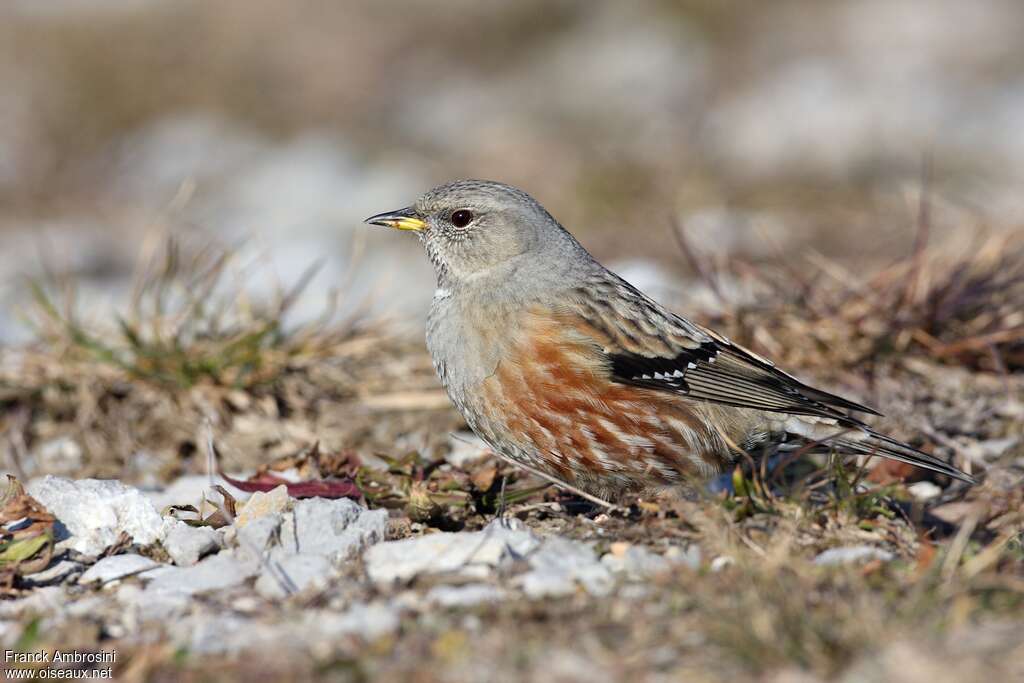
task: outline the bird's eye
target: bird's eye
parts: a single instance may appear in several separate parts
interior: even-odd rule
[[[453,212],[450,219],[452,224],[456,227],[461,228],[465,227],[473,220],[473,215],[471,211],[464,209],[460,209]]]

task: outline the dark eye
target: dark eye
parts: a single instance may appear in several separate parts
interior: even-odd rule
[[[455,227],[462,228],[467,226],[473,220],[473,215],[471,211],[464,209],[460,209],[452,213],[450,221]]]

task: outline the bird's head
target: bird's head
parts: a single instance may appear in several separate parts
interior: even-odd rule
[[[575,241],[539,203],[523,191],[498,182],[481,180],[461,180],[436,187],[425,193],[410,207],[369,217],[365,222],[417,233],[424,245],[441,283],[456,283],[487,274],[496,275],[508,272],[558,267],[567,252],[581,249]]]

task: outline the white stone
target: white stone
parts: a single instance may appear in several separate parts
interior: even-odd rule
[[[735,560],[730,556],[717,556],[710,562],[710,570],[716,573],[721,571],[735,563]]]
[[[408,581],[421,574],[438,574],[443,573],[480,578],[490,574],[493,569],[503,562],[528,555],[539,546],[540,540],[520,523],[497,520],[478,532],[440,533],[378,544],[370,548],[364,556],[367,574],[374,582],[383,584],[401,581]]]
[[[179,520],[164,518],[165,528],[162,541],[162,545],[175,564],[181,566],[193,565],[206,555],[216,551],[221,546],[221,534],[216,530],[207,526],[195,527]]]
[[[601,557],[601,563],[614,573],[623,575],[636,581],[653,575],[665,573],[671,570],[672,564],[669,560],[641,546],[631,545],[621,553],[608,553]]]
[[[178,618],[187,612],[192,601],[192,597],[184,593],[170,592],[156,592],[144,589],[134,583],[124,583],[119,586],[116,596],[118,601],[126,611],[133,612],[138,621],[158,621],[165,622]],[[157,574],[160,570],[152,570],[147,577]]]
[[[354,637],[367,641],[372,641],[395,632],[400,627],[400,613],[391,606],[378,603],[359,603],[342,613],[326,610],[306,610],[296,619],[267,622],[233,614],[196,614],[168,623],[168,640],[176,646],[187,647],[190,652],[206,654],[281,651],[320,650],[331,651],[340,639]]]
[[[926,501],[938,497],[942,492],[942,488],[931,482],[927,481],[918,481],[906,487],[913,498],[920,501]]]
[[[89,594],[76,600],[71,598],[65,605],[61,617],[74,619],[79,618],[94,619],[96,615],[104,611],[110,605],[109,598],[106,594],[101,593],[97,594]]]
[[[116,541],[122,531],[127,532],[135,543],[145,546],[159,540],[163,529],[163,521],[151,502],[140,491],[115,480],[84,479],[75,481],[51,476],[31,480],[27,488],[28,493],[48,509],[60,522],[57,528],[59,549],[69,548],[90,556],[96,556]]]
[[[611,570],[599,561],[593,549],[584,543],[560,537],[547,537],[540,549],[528,556],[530,570],[518,579],[527,597],[536,598],[570,595],[580,588],[593,595],[607,595],[612,589],[614,582]]]
[[[255,585],[256,591],[266,599],[279,599],[294,593],[299,593],[312,589],[325,587],[329,582],[332,575],[333,565],[326,556],[306,554],[286,555],[282,553],[273,553],[264,565]]]
[[[290,500],[286,486],[282,484],[268,492],[255,492],[243,505],[234,524],[239,528],[246,526],[251,521],[271,514],[284,512],[288,508]]]
[[[304,621],[305,626],[322,639],[332,643],[345,636],[356,635],[367,641],[372,641],[396,631],[400,624],[400,614],[394,607],[380,603],[357,603],[341,614],[325,611],[308,614]]]
[[[866,545],[832,548],[820,553],[814,560],[815,564],[821,566],[831,566],[876,560],[887,562],[894,559],[894,555],[886,550]]]
[[[667,549],[664,554],[664,558],[675,564],[679,564],[687,567],[695,571],[699,570],[702,560],[702,552],[699,546],[694,543],[684,548],[680,546],[672,546]]]
[[[387,530],[388,514],[386,510],[370,510],[349,499],[310,498],[294,501],[292,513],[286,515],[281,527],[281,547],[288,553],[324,555],[335,562],[341,562],[357,556],[368,546],[384,539]]]
[[[239,585],[258,572],[259,565],[246,556],[240,556],[230,550],[226,550],[202,560],[198,563],[189,567],[170,567],[155,576],[146,588],[146,594],[167,593],[180,593],[191,595],[211,591],[228,589]]]
[[[125,554],[103,558],[87,570],[78,580],[79,584],[104,583],[130,576],[138,575],[152,570],[162,565],[153,560],[136,554]]]
[[[440,585],[432,588],[426,595],[426,601],[446,608],[469,607],[481,604],[499,602],[506,598],[507,594],[502,588],[488,584],[479,583],[456,586]]]
[[[283,522],[283,516],[279,514],[271,514],[250,521],[246,526],[241,528],[233,527],[229,528],[229,538],[232,533],[242,553],[247,555],[255,561],[259,561],[271,546]]]
[[[976,450],[981,459],[989,461],[997,459],[1010,449],[1015,447],[1020,441],[1022,437],[1013,436],[1004,438],[977,442],[972,450]]]
[[[295,635],[289,627],[282,623],[272,624],[262,623],[253,619],[228,613],[195,614],[176,622],[171,629],[171,641],[182,647],[186,647],[191,654],[207,655],[238,652],[268,652],[280,647],[284,652],[299,644],[295,640]]]

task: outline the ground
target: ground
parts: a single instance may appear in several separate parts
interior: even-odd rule
[[[0,385],[8,468],[72,534],[72,539],[26,551],[21,563],[6,561],[2,621],[4,646],[28,653],[57,648],[119,653],[113,669],[120,680],[517,680],[586,680],[957,681],[1024,677],[1024,352],[1020,314],[1024,288],[1020,240],[1012,235],[969,253],[929,247],[922,237],[917,250],[865,276],[824,260],[797,273],[783,264],[710,268],[695,275],[720,301],[700,318],[806,378],[882,409],[878,427],[956,463],[981,479],[975,487],[901,465],[814,455],[778,467],[744,464],[711,489],[680,499],[632,499],[611,508],[579,498],[498,461],[473,442],[437,384],[421,341],[356,317],[289,327],[281,322],[300,291],[284,292],[272,306],[237,308],[241,296],[214,253],[158,259],[139,280],[135,307],[119,321],[82,322],[65,306],[67,291],[35,282],[37,342],[2,350]],[[91,550],[76,542],[75,513],[54,489],[67,485],[47,474],[78,481],[88,477],[119,479],[161,528],[152,538],[112,536]],[[166,533],[176,515],[217,540],[187,558]],[[285,539],[340,534],[338,525],[362,530],[318,554]],[[220,470],[271,489],[284,479],[292,488],[249,495],[219,478]],[[46,529],[55,522],[21,496],[6,521],[30,518]],[[112,568],[118,556],[164,566],[124,578]],[[338,500],[317,508],[310,481],[331,495],[349,494],[374,513]],[[253,546],[259,518],[276,520]],[[728,282],[743,282],[741,298],[722,293]],[[335,531],[310,531],[322,512]],[[268,566],[279,562],[289,579],[270,577]],[[211,490],[205,476],[227,488],[227,496]],[[90,567],[112,573],[86,581]]]

